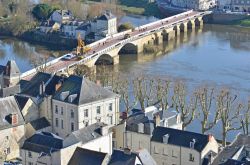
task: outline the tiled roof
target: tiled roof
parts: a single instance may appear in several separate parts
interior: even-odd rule
[[[30,123],[32,127],[36,130],[38,130],[51,126],[48,120],[44,117],[43,117],[41,118],[40,118],[36,120],[31,121]]]
[[[17,117],[18,121],[16,125],[14,125],[14,126],[18,126],[24,124],[24,120],[22,115],[20,111],[17,103],[14,97],[15,96],[8,96],[10,97],[0,98],[0,119],[1,117],[0,124],[0,130],[13,127],[13,126],[11,123],[11,114],[17,114],[18,118]]]
[[[68,164],[69,165],[102,165],[106,158],[107,158],[108,154],[106,153],[99,152],[82,148],[77,147],[75,151]]]
[[[25,141],[21,149],[31,151],[38,153],[44,152],[43,153],[49,154],[53,152],[57,151],[61,149],[63,145],[63,139],[51,133],[45,132],[40,132],[35,134],[26,140]]]
[[[63,84],[61,88],[56,92],[53,98],[53,99],[78,105],[80,105],[97,101],[105,99],[110,98],[118,97],[119,96],[110,91],[96,84],[85,78],[80,77],[76,76],[70,76]],[[61,95],[64,93],[67,93],[68,91],[68,95],[62,99]],[[70,101],[69,97],[73,95],[76,96],[73,100]]]
[[[153,132],[153,137],[152,135],[151,141],[162,143],[163,143],[163,139],[164,135],[168,134],[169,135],[168,144],[190,148],[190,142],[192,142],[194,138],[195,140],[195,142],[194,149],[200,152],[204,149],[209,141],[209,135],[205,135],[197,133],[186,131],[175,129],[163,127],[156,127]]]

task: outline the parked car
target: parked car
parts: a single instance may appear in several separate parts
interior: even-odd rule
[[[69,60],[75,57],[76,55],[69,53],[71,54],[67,54],[62,58],[65,60]]]

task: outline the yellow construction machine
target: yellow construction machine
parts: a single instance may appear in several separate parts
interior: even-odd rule
[[[76,49],[76,53],[78,57],[79,55],[79,57],[89,52],[91,49],[91,48],[87,46],[86,47],[84,42],[81,38],[80,32],[78,35],[78,45]]]

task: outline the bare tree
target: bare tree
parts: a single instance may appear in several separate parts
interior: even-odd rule
[[[46,72],[47,70],[47,64],[49,61],[49,56],[46,55],[42,56],[38,54],[31,54],[30,57],[31,64],[33,65],[33,68],[36,68],[37,72]]]
[[[156,94],[157,100],[160,104],[162,109],[164,110],[168,110],[167,109],[169,105],[169,100],[168,102],[170,90],[170,81],[168,80],[157,79],[156,85],[155,89],[156,87]]]
[[[249,131],[250,119],[250,99],[249,99],[246,111],[244,113],[244,117],[242,121],[241,121],[244,134],[249,135]]]
[[[222,132],[222,142],[223,146],[226,146],[226,139],[228,132],[242,129],[242,125],[240,124],[240,120],[239,118],[241,114],[242,107],[243,107],[241,103],[236,102],[237,98],[237,95],[233,95],[227,90],[221,90],[221,91],[217,98],[217,111],[219,114],[219,118],[221,122]]]
[[[201,116],[200,123],[201,121],[201,129],[202,134],[203,134],[214,127],[217,123],[219,120],[219,115],[218,111],[216,112],[212,122],[209,122],[209,117],[211,114],[211,109],[212,103],[214,99],[214,88],[212,88],[210,89],[205,87],[197,91],[198,102],[200,106],[201,111],[201,115],[198,116]]]
[[[146,76],[142,76],[135,78],[133,81],[133,89],[134,95],[136,99],[140,105],[141,109],[144,111],[146,106],[147,107],[153,103],[154,80],[152,79],[148,79],[144,77]]]
[[[181,119],[183,122],[182,130],[183,128],[183,130],[194,120],[195,116],[195,112],[197,108],[198,100],[197,94],[194,94],[191,98],[189,102],[190,103],[187,103],[187,99],[186,88],[184,84],[180,82],[179,82],[175,84],[174,89],[174,93],[172,98],[173,106],[174,108],[175,106],[176,111],[181,114]]]

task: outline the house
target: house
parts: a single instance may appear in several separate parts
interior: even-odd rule
[[[48,120],[44,117],[40,118],[39,118],[35,120],[29,122],[25,124],[25,134],[26,138],[28,138],[35,134],[35,133],[40,132],[52,132],[52,129],[51,125]]]
[[[75,34],[76,32],[76,36],[77,38],[80,33],[81,38],[84,39],[87,37],[85,36],[91,33],[91,24],[89,23],[85,23],[81,25],[77,28],[76,27]]]
[[[126,122],[113,127],[113,131],[114,133],[113,137],[113,141],[115,148],[125,148],[127,147],[135,151],[139,149],[144,148],[150,151],[150,135],[151,137],[153,131],[156,126],[162,126],[171,128],[180,129],[182,128],[182,123],[180,119],[180,115],[174,110],[170,108],[171,109],[165,110],[160,110],[155,107],[156,106],[153,106],[145,108],[145,112],[139,109],[134,109],[132,110],[130,115],[129,116],[126,120]],[[125,138],[126,140],[123,139]]]
[[[167,127],[169,128],[182,129],[182,126],[183,122],[181,120],[181,115],[179,113],[178,114],[174,108],[168,108],[167,110],[163,110],[158,108],[155,106],[151,106],[146,108],[145,109],[145,114],[149,119],[150,120],[155,120],[155,125],[158,126]]]
[[[197,133],[186,131],[169,128],[163,127],[156,127],[152,134],[150,148],[151,156],[156,160],[157,164],[161,164],[164,165],[169,163],[167,162],[171,162],[171,164],[182,165],[182,164],[195,165],[202,165],[204,160],[212,161],[213,156],[218,153],[219,146],[215,138],[211,135],[205,135]]]
[[[20,156],[20,150],[19,148],[22,143],[24,140],[25,133],[24,120],[22,116],[17,103],[14,97],[15,96],[8,96],[10,97],[0,98],[0,117],[1,115],[0,126],[0,165],[3,161],[21,157]]]
[[[63,139],[51,133],[45,132],[39,132],[30,137],[31,138],[26,139],[21,149],[22,164],[26,165],[37,164],[53,164],[55,155],[55,152],[60,151],[60,150],[63,146]]]
[[[78,147],[77,147],[75,151],[68,164],[69,165],[107,165],[107,163],[109,160],[109,155],[107,153],[99,152],[82,148]]]
[[[93,151],[106,153],[108,156],[112,155],[112,132],[109,131],[109,127],[103,123],[97,123],[76,131],[71,134],[64,139],[52,133],[46,132],[38,132],[36,133],[25,141],[21,149],[21,155],[24,161],[23,162],[24,165],[35,164],[44,164],[63,165],[67,165],[71,161],[75,162],[74,158],[75,150],[76,152],[78,147]]]
[[[39,118],[39,113],[38,108],[34,101],[28,97],[19,95],[16,95],[14,96],[17,102],[21,112],[23,116],[26,123],[37,119]]]
[[[61,27],[61,31],[66,37],[77,38],[78,34],[76,30],[77,29],[84,23],[81,21],[73,20],[75,21],[70,21],[63,23]]]
[[[9,60],[5,66],[0,65],[0,97],[5,97],[13,95],[19,92],[20,91],[20,87],[18,83],[19,83],[20,79],[21,72],[20,71],[17,65],[14,60]]]
[[[51,124],[52,122],[52,113],[51,108],[52,110],[51,103],[52,95],[54,95],[55,91],[59,89],[60,84],[68,78],[66,78],[55,75],[50,74],[41,72],[39,72],[28,81],[24,80],[20,80],[21,91],[18,95],[26,97],[28,97],[38,106],[39,112],[39,117],[46,117]]]
[[[214,160],[213,163],[213,165],[230,165],[230,163],[234,165],[234,164],[237,165],[246,165],[250,164],[250,136],[248,135],[238,134],[235,140],[229,145],[224,148],[217,156]]]
[[[40,32],[45,33],[56,31],[58,31],[60,29],[61,25],[60,23],[53,21],[46,21],[42,22],[39,28],[40,30]]]
[[[216,5],[216,1],[214,0],[172,0],[171,2],[173,6],[179,7],[181,8],[185,8],[199,10],[208,10],[215,7]]]
[[[49,19],[51,21],[57,22],[57,23],[61,24],[63,23],[74,19],[72,12],[68,10],[55,10],[51,15]]]
[[[105,37],[110,36],[116,33],[117,33],[117,18],[109,11],[107,11],[93,21],[91,23],[91,32],[94,32],[95,34],[95,39],[97,40]]]
[[[76,76],[71,76],[65,81],[61,85],[55,93],[52,99],[52,112],[53,120],[52,124],[53,132],[64,138],[76,130],[80,129],[92,124],[96,123],[103,122],[109,125],[113,125],[118,124],[119,118],[119,95],[115,94],[112,92],[92,82],[85,78]]]
[[[231,5],[232,3],[232,11],[239,12],[246,12],[250,13],[250,1],[248,0],[232,0]]]

